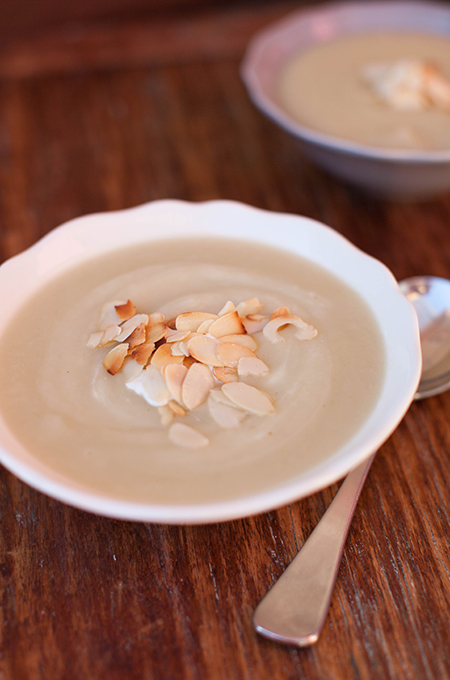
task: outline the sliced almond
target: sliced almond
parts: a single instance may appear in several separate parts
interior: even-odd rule
[[[306,323],[299,316],[288,315],[290,316],[281,316],[273,319],[264,327],[263,332],[264,336],[272,343],[278,343],[284,341],[284,339],[278,331],[286,325],[294,325],[297,329],[295,336],[296,338],[302,340],[310,340],[317,336],[318,332],[314,327]]]
[[[152,355],[150,363],[156,367],[161,368],[169,364],[182,364],[184,356],[174,356],[172,353],[172,345],[165,343],[158,347]]]
[[[220,342],[215,338],[203,335],[195,335],[188,341],[187,345],[190,355],[199,362],[212,366],[222,366],[223,364],[216,355],[216,349],[220,346]]]
[[[237,369],[239,376],[254,376],[261,377],[266,376],[270,372],[269,368],[262,360],[255,356],[256,357],[243,357],[239,360],[238,364]]]
[[[171,343],[180,342],[184,340],[188,339],[191,334],[191,331],[179,331],[168,328],[166,336],[166,342]]]
[[[216,350],[216,355],[221,365],[233,368],[237,368],[239,360],[243,357],[256,357],[253,351],[242,345],[235,343],[219,343],[219,344]]]
[[[426,64],[424,70],[424,82],[427,94],[433,105],[448,112],[450,109],[450,83],[432,64]]]
[[[256,340],[252,336],[248,334],[243,334],[239,335],[231,335],[220,337],[219,339],[221,343],[228,342],[239,344],[244,346],[253,351],[258,350],[258,344]]]
[[[128,351],[128,343],[123,343],[116,346],[108,352],[103,361],[103,365],[110,375],[114,375],[119,372],[122,367]]]
[[[253,334],[257,332],[262,331],[266,325],[269,321],[269,317],[267,316],[256,314],[252,314],[241,318],[242,323],[245,329],[248,334]]]
[[[232,301],[227,301],[223,308],[219,311],[219,316],[222,316],[231,312],[232,312],[236,311],[236,307]]]
[[[208,399],[208,405],[209,413],[216,423],[223,428],[229,429],[238,427],[242,421],[246,416],[245,412],[217,401],[214,399]]]
[[[240,408],[234,402],[230,400],[222,390],[221,387],[211,390],[208,399],[211,400],[211,399],[215,401],[226,405],[236,409]]]
[[[142,322],[131,334],[127,339],[127,343],[129,344],[129,349],[131,350],[140,345],[146,342],[146,327]]]
[[[177,416],[185,416],[186,414],[186,410],[177,402],[171,399],[168,403],[168,408]]]
[[[132,360],[136,361],[137,364],[144,366],[148,363],[149,359],[155,348],[154,343],[145,342],[133,349],[130,356]]]
[[[143,370],[144,368],[143,364],[138,364],[135,360],[128,357],[125,361],[123,365],[121,371],[125,384],[136,380]]]
[[[157,408],[161,418],[161,423],[163,427],[166,427],[172,423],[175,415],[173,411],[170,409],[168,405],[164,405]]]
[[[183,447],[195,449],[204,447],[209,444],[209,440],[202,434],[190,426],[176,421],[169,429],[169,439],[174,443]]]
[[[116,307],[127,303],[124,301],[110,301],[102,305],[97,323],[97,330],[105,330],[109,326],[114,325],[118,325],[120,321],[119,317],[116,311]]]
[[[149,318],[148,323],[149,326],[153,326],[162,323],[166,323],[164,314],[163,314],[159,312],[155,312],[148,315]]]
[[[270,320],[272,320],[275,318],[283,316],[287,316],[291,315],[289,310],[286,306],[282,306],[278,308],[270,315]]]
[[[173,356],[181,356],[188,357],[190,356],[187,342],[186,341],[183,341],[179,342],[175,342],[170,344],[172,351]]]
[[[163,406],[167,404],[171,397],[170,393],[164,378],[159,368],[153,365],[149,365],[142,372],[137,379],[126,385],[137,394],[143,397],[147,402],[153,406]]]
[[[90,335],[88,340],[86,344],[88,348],[94,349],[99,347],[104,334],[104,331],[96,331]]]
[[[236,310],[219,317],[216,321],[213,322],[208,331],[211,336],[219,338],[222,336],[236,334],[241,334],[245,333],[245,329]]]
[[[135,306],[129,298],[126,303],[122,304],[115,305],[115,311],[121,324],[123,322],[135,315],[136,311]]]
[[[223,385],[221,389],[228,398],[235,404],[242,409],[246,411],[260,416],[264,416],[274,412],[275,409],[271,400],[268,396],[256,388],[243,382],[232,382]]]
[[[217,380],[223,383],[238,381],[238,375],[236,369],[227,367],[213,367],[213,373]]]
[[[173,399],[180,403],[182,400],[182,385],[188,370],[183,364],[169,364],[164,367],[163,372],[167,385]]]
[[[148,323],[148,314],[137,314],[132,317],[126,321],[121,325],[121,333],[116,339],[117,342],[122,342],[128,338],[135,329],[139,327],[142,323],[146,326]]]
[[[177,330],[187,330],[196,332],[201,323],[208,319],[214,319],[218,318],[217,315],[209,313],[203,312],[187,312],[189,313],[184,313],[177,316],[175,325]]]
[[[204,334],[208,333],[210,327],[215,321],[215,319],[207,319],[201,323],[196,332],[199,334]]]
[[[112,325],[108,327],[103,331],[102,338],[100,342],[100,346],[103,347],[114,341],[120,342],[118,339],[121,332],[121,327],[117,325]]]
[[[183,365],[187,367],[185,368],[190,368],[190,366],[197,362],[196,361],[193,357],[189,356],[184,356],[183,361]]]
[[[258,298],[253,298],[242,302],[237,305],[236,309],[240,317],[244,317],[253,314],[257,313],[262,308],[262,304],[260,302]]]
[[[164,323],[161,322],[154,325],[148,325],[146,331],[147,337],[147,341],[156,343],[165,337],[168,331],[168,326]]]
[[[200,363],[194,363],[188,370],[182,384],[182,392],[181,390],[182,401],[188,410],[193,410],[202,404],[211,390],[215,387],[215,382],[210,370],[208,367]]]

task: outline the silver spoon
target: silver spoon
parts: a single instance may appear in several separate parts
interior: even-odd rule
[[[256,608],[253,620],[257,632],[273,641],[302,647],[310,645],[317,641],[326,618],[346,539],[356,505],[375,454],[348,474],[328,509],[299,552],[286,570]],[[407,279],[399,283],[400,289],[413,305],[418,317],[423,359],[422,377],[414,399],[422,399],[450,389],[450,281],[435,277],[422,276]]]

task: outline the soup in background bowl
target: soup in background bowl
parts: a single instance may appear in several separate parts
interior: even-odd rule
[[[0,349],[5,361],[0,380],[0,461],[23,481],[57,499],[92,512],[124,519],[173,523],[200,523],[226,520],[266,511],[310,494],[339,479],[378,448],[395,429],[412,400],[420,377],[421,357],[416,316],[388,269],[324,225],[304,217],[268,212],[225,200],[194,204],[171,200],[155,202],[129,210],[85,216],[63,225],[0,268],[0,286],[6,304],[0,325]],[[99,316],[125,308],[132,304],[125,317],[99,324]],[[114,371],[108,358],[125,348],[125,354]],[[147,346],[152,345],[140,365],[133,358]],[[148,341],[158,323],[164,330]],[[115,336],[101,340],[116,325]]]
[[[419,200],[431,197],[450,189],[450,72],[448,68],[450,49],[450,9],[442,3],[400,0],[381,2],[331,2],[294,11],[279,21],[262,29],[250,42],[242,63],[241,73],[252,101],[276,123],[293,135],[303,153],[331,173],[376,195],[403,200]]]

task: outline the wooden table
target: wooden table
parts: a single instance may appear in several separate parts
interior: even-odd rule
[[[166,526],[115,521],[73,509],[36,492],[2,469],[0,473],[0,680],[280,680],[306,678],[313,680],[439,679],[450,678],[450,560],[449,537],[450,487],[450,392],[413,405],[396,431],[380,450],[360,500],[346,546],[330,610],[321,638],[313,648],[301,650],[271,643],[255,634],[251,621],[255,606],[291,561],[330,503],[338,485],[294,504],[260,516],[211,526]],[[450,276],[450,194],[422,204],[395,204],[368,197],[330,177],[302,158],[292,140],[253,107],[239,78],[239,62],[251,33],[295,6],[286,2],[251,4],[160,20],[76,28],[10,45],[0,53],[0,256],[6,260],[65,220],[88,212],[122,208],[166,197],[197,201],[220,198],[233,199],[271,210],[301,214],[323,221],[390,267],[397,278],[423,273]]]

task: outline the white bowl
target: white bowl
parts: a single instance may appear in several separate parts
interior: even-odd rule
[[[244,494],[222,502],[200,502],[193,504],[136,503],[103,493],[97,493],[56,473],[22,445],[0,414],[0,462],[25,482],[53,498],[92,512],[121,519],[173,523],[205,523],[232,519],[266,511],[311,494],[333,483],[366,458],[385,441],[396,427],[412,401],[421,372],[421,356],[417,320],[411,305],[401,293],[394,278],[385,266],[362,252],[329,227],[303,217],[264,211],[230,201],[215,201],[197,204],[168,200],[152,203],[128,210],[90,215],[73,220],[54,230],[28,250],[8,261],[0,267],[0,290],[3,302],[0,323],[0,339],[17,310],[40,288],[74,266],[96,256],[132,245],[182,237],[210,236],[257,242],[303,256],[329,270],[360,294],[372,311],[382,331],[386,355],[386,372],[380,395],[373,410],[351,439],[324,462],[282,484],[253,495]]]
[[[295,11],[280,21],[264,29],[250,42],[241,67],[241,74],[252,100],[263,112],[297,139],[305,155],[336,176],[370,192],[398,199],[415,200],[427,198],[450,189],[450,149],[440,151],[392,150],[355,143],[341,138],[318,132],[303,125],[289,116],[279,103],[277,88],[280,71],[291,57],[320,43],[345,36],[380,30],[388,31],[430,33],[450,38],[450,8],[442,4],[430,2],[355,2],[326,4],[314,8]]]

